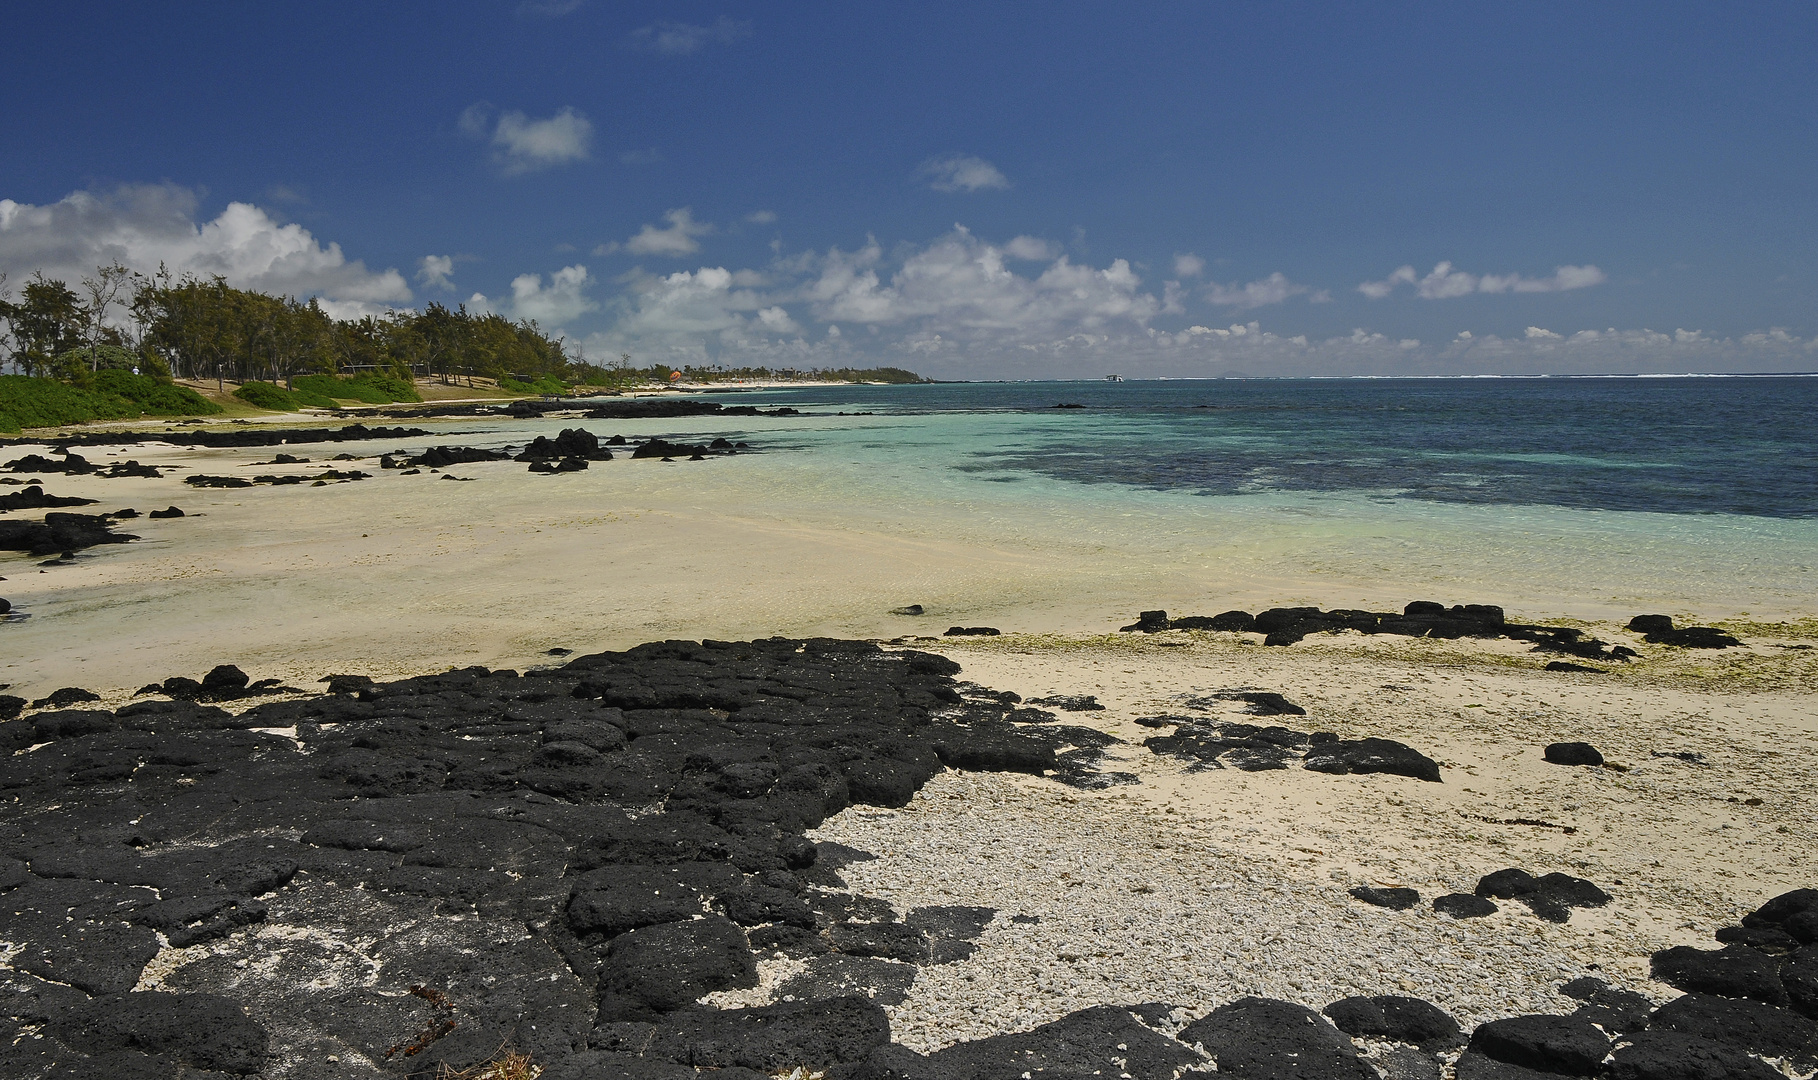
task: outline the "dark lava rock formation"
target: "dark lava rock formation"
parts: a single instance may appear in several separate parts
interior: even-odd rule
[[[339,1076],[386,1070],[426,1076],[483,1062],[508,1043],[553,1068],[594,1068],[606,1054],[689,1068],[706,1063],[762,1069],[852,1063],[888,1041],[888,1025],[867,990],[908,987],[918,965],[963,959],[994,912],[937,907],[908,913],[848,893],[802,832],[853,801],[900,807],[942,767],[1016,770],[1079,782],[1109,737],[1084,729],[1011,726],[1001,701],[962,696],[950,660],[850,641],[655,644],[525,675],[476,669],[390,683],[333,675],[329,694],[260,704],[237,714],[209,704],[277,690],[231,666],[146,688],[159,696],[110,711],[76,700],[1,723],[0,936],[18,946],[0,986],[13,1032],[35,1036],[0,1050],[0,1075],[38,1075],[54,1063],[92,1075],[175,1076],[181,1069]],[[810,958],[793,1004],[714,1012],[693,1004],[704,992],[752,985],[757,957],[781,952]],[[130,993],[163,947],[208,949],[157,980],[154,993]]]
[[[23,551],[35,556],[58,555],[101,545],[124,543],[139,539],[135,535],[113,532],[111,519],[106,515],[87,515],[54,511],[46,513],[42,522],[0,520],[0,550]]]
[[[1316,607],[1272,608],[1254,615],[1235,610],[1210,617],[1194,616],[1170,619],[1164,610],[1142,612],[1136,623],[1120,628],[1125,632],[1155,633],[1170,630],[1212,630],[1262,633],[1265,646],[1289,646],[1314,633],[1356,630],[1363,633],[1443,638],[1507,638],[1532,642],[1536,651],[1561,653],[1587,659],[1623,661],[1637,654],[1632,649],[1599,641],[1577,628],[1507,623],[1499,606],[1474,604],[1446,606],[1433,601],[1414,601],[1400,613],[1341,609],[1324,611]]]
[[[1343,740],[1331,732],[1305,732],[1279,725],[1261,726],[1244,723],[1220,723],[1198,717],[1160,716],[1138,718],[1137,724],[1152,727],[1175,727],[1172,734],[1149,737],[1143,744],[1154,752],[1193,761],[1196,768],[1224,768],[1227,764],[1244,771],[1286,769],[1296,760],[1307,770],[1336,774],[1390,773],[1432,782],[1443,782],[1437,762],[1416,750],[1396,741],[1377,738]],[[1266,715],[1277,715],[1286,706],[1305,713],[1277,694],[1230,694],[1241,699],[1262,699],[1251,706]]]
[[[59,497],[46,494],[41,486],[33,484],[24,487],[16,493],[0,495],[0,512],[13,510],[54,508],[94,504],[97,500],[74,497]]]
[[[475,668],[385,683],[356,675],[327,676],[328,693],[261,702],[236,713],[209,703],[254,695],[265,684],[226,664],[199,680],[167,679],[148,699],[108,711],[74,688],[28,713],[20,699],[1,699],[0,937],[11,944],[0,974],[0,1075],[8,1077],[432,1077],[476,1069],[508,1049],[530,1056],[547,1079],[756,1080],[800,1067],[839,1080],[1006,1080],[1087,1077],[1174,1080],[1188,1067],[1249,1080],[1402,1080],[1442,1076],[1442,1058],[1468,1038],[1440,1007],[1413,997],[1344,998],[1321,1014],[1299,1003],[1244,997],[1199,1016],[1161,1003],[1092,1007],[1038,1027],[919,1054],[893,1043],[883,1004],[899,1001],[926,966],[966,961],[999,913],[967,906],[901,911],[845,888],[839,868],[868,854],[805,839],[804,831],[851,803],[901,807],[941,768],[1012,770],[1083,783],[1110,736],[1048,721],[1012,722],[1028,709],[1013,696],[954,681],[958,665],[938,656],[847,641],[774,639],[750,642],[662,642],[524,674]],[[1664,1006],[1590,978],[1560,988],[1582,1003],[1572,1015],[1511,1017],[1478,1027],[1456,1069],[1462,1080],[1554,1074],[1629,1080],[1769,1080],[1763,1056],[1809,1071],[1818,1056],[1812,989],[1818,890],[1797,890],[1748,914],[1725,950],[1665,950],[1655,970],[1696,990]],[[1487,877],[1481,891],[1571,904],[1602,893],[1579,879],[1509,870]],[[702,994],[755,985],[758,961],[780,956],[803,965],[760,1006],[707,1008]]]
[[[1643,634],[1643,640],[1651,643],[1693,648],[1709,648],[1718,649],[1742,645],[1740,640],[1718,629],[1710,627],[1697,627],[1675,628],[1671,616],[1657,615],[1637,615],[1626,625],[1629,630]]]

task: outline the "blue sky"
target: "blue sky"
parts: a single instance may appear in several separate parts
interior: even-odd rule
[[[0,68],[0,266],[14,286],[36,268],[71,277],[101,257],[225,274],[239,285],[320,296],[339,314],[456,301],[557,327],[595,359],[786,364],[893,363],[948,377],[1432,372],[1818,370],[1818,8],[1810,4],[974,3],[642,4],[579,0],[495,3],[28,5],[9,14]]]

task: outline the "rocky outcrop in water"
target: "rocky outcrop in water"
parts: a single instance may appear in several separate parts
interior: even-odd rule
[[[1268,646],[1289,646],[1315,633],[1355,630],[1365,634],[1383,634],[1450,639],[1467,638],[1507,638],[1532,642],[1536,651],[1560,653],[1587,659],[1622,661],[1637,655],[1633,649],[1600,641],[1577,628],[1507,623],[1502,608],[1492,605],[1445,605],[1429,601],[1414,601],[1400,613],[1311,607],[1272,608],[1254,615],[1236,610],[1209,617],[1191,616],[1171,620],[1163,610],[1142,612],[1137,622],[1120,628],[1124,632],[1156,633],[1171,630],[1212,630],[1262,633]]]

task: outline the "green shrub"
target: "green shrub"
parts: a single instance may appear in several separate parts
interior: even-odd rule
[[[257,408],[275,411],[297,411],[304,406],[296,395],[273,383],[254,381],[245,383],[234,392],[234,396]]]
[[[108,369],[95,373],[94,390],[123,398],[137,406],[141,415],[156,416],[193,416],[217,414],[223,411],[221,406],[206,399],[192,389],[175,385],[146,375],[135,375],[126,370]]]
[[[361,373],[350,378],[342,378],[324,374],[304,376],[294,379],[292,384],[299,395],[310,394],[322,399],[349,399],[368,404],[387,404],[397,402],[420,402],[421,398],[410,384],[398,378],[372,373]]]
[[[176,387],[147,376],[136,376],[125,370],[109,369],[93,374],[93,388],[76,387],[53,379],[15,375],[0,377],[0,432],[17,433],[25,428],[58,426],[100,420],[135,419],[144,415],[166,416],[205,415],[221,412],[221,408],[187,388]]]
[[[393,376],[375,372],[364,372],[354,376],[348,381],[355,386],[370,388],[371,392],[381,393],[387,396],[391,402],[419,403],[423,400],[410,381]]]
[[[545,375],[532,382],[526,382],[509,377],[502,377],[499,381],[500,388],[512,393],[523,394],[565,395],[570,387],[550,376]]]

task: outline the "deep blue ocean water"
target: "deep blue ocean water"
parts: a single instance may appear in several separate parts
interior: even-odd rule
[[[1214,496],[1280,492],[1361,494],[1374,499],[1781,518],[1818,517],[1818,377],[1662,377],[986,383],[788,389],[714,396],[725,403],[788,404],[818,413],[869,411],[881,416],[926,418],[910,427],[941,443],[948,468],[1004,483],[1036,475],[1062,481]]]

